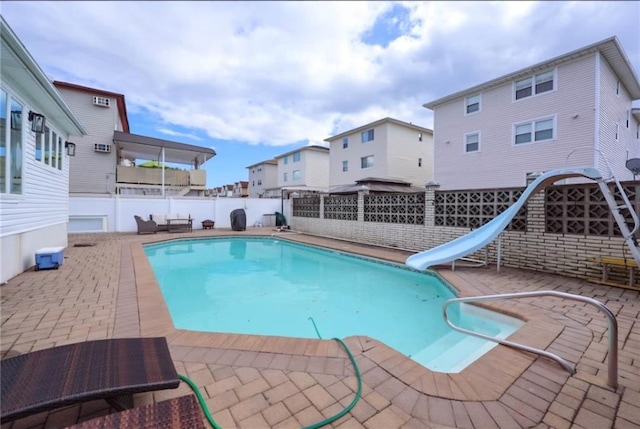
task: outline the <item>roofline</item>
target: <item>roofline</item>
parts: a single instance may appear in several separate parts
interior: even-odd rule
[[[275,159],[271,159],[269,160],[263,161],[250,165],[244,168],[250,168],[265,164],[270,165],[277,165],[277,161]]]
[[[216,156],[217,154],[215,150],[207,147],[198,146],[169,140],[135,134],[123,132],[124,131],[115,130],[113,136],[113,140],[122,141],[155,147],[162,147],[180,150],[190,150],[194,152],[206,153],[212,155],[212,157]]]
[[[491,80],[457,92],[424,104],[423,107],[433,110],[434,107],[462,97],[468,94],[480,92],[503,84],[519,77],[528,75],[546,68],[553,67],[581,57],[601,51],[608,43],[613,43],[619,54],[624,62],[631,77],[623,80],[620,76],[623,83],[632,96],[632,99],[640,99],[640,84],[636,73],[626,54],[622,48],[616,36],[609,38],[550,59]],[[613,70],[619,75],[618,70]]]
[[[60,81],[54,81],[53,84],[58,87],[62,87],[81,91],[88,92],[96,93],[102,95],[115,97],[118,106],[120,119],[123,125],[123,131],[129,133],[130,131],[129,123],[126,108],[125,96],[121,94],[103,90]]]
[[[381,119],[365,125],[346,131],[334,136],[324,139],[324,141],[330,142],[344,137],[348,135],[363,131],[368,128],[374,127],[388,122],[398,125],[403,126],[427,133],[433,134],[433,130],[395,119],[390,117],[386,117]]]
[[[87,131],[60,94],[42,69],[29,52],[2,15],[0,15],[0,31],[2,39],[18,58],[27,68],[27,70],[32,72],[32,76],[40,85],[43,90],[52,98],[55,103],[65,114],[80,135],[87,135]]]
[[[308,145],[310,146],[306,146],[290,151],[274,157],[276,160],[285,156],[287,156],[294,153],[306,150],[310,150],[320,152],[327,151],[328,153],[329,149],[330,148],[326,147],[317,145]]]

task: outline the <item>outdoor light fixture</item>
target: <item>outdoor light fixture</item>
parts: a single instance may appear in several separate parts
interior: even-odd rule
[[[75,156],[76,144],[68,141],[66,141],[64,147],[65,145],[66,152],[68,156]]]
[[[44,115],[36,113],[32,111],[29,111],[28,119],[31,121],[31,130],[37,133],[43,133],[45,129],[45,125],[46,119]]]

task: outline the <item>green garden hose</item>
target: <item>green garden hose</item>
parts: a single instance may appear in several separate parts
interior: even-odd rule
[[[332,339],[340,343],[347,353],[352,364],[356,375],[358,386],[356,394],[353,400],[345,409],[333,416],[319,422],[306,426],[301,429],[316,429],[324,426],[340,418],[349,412],[356,404],[361,396],[362,388],[362,384],[361,375],[355,359],[346,344],[340,338],[334,338]],[[187,377],[181,374],[177,374],[182,381],[185,381],[194,392],[199,402],[210,425],[215,429],[222,429],[222,427],[217,424],[210,413],[204,399],[195,383]],[[317,335],[319,339],[322,339],[313,318],[309,317],[312,322]]]

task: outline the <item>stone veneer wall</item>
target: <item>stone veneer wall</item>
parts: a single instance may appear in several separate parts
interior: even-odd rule
[[[601,256],[633,259],[622,237],[553,234],[545,232],[545,193],[543,189],[529,199],[527,213],[527,228],[525,232],[507,231],[502,232],[502,266],[523,268],[582,278],[601,278],[601,267],[589,259]],[[465,228],[434,226],[434,199],[437,186],[427,186],[425,193],[425,225],[416,225],[364,222],[364,191],[358,194],[358,221],[328,220],[323,217],[323,197],[320,204],[320,218],[291,217],[291,229],[311,234],[362,243],[391,247],[411,251],[423,251],[468,233],[471,229]],[[496,238],[488,247],[468,257],[483,260],[487,251],[489,263],[496,264],[498,242]],[[626,284],[628,280],[628,272],[626,268],[611,267],[610,279]],[[639,286],[640,276],[636,275],[636,282]]]

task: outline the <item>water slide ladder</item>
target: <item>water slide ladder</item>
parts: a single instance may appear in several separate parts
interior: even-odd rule
[[[443,304],[442,311],[445,322],[453,329],[460,332],[487,340],[499,343],[509,347],[533,353],[544,356],[557,362],[565,369],[572,374],[576,372],[572,365],[562,358],[552,353],[518,343],[494,337],[462,328],[452,323],[449,319],[447,314],[447,310],[449,306],[455,303],[468,303],[522,298],[546,296],[550,296],[583,302],[594,306],[604,313],[608,321],[608,385],[615,389],[618,385],[618,327],[616,318],[609,308],[600,302],[594,299],[579,295],[556,291],[550,290],[546,291],[522,292],[449,299]]]

